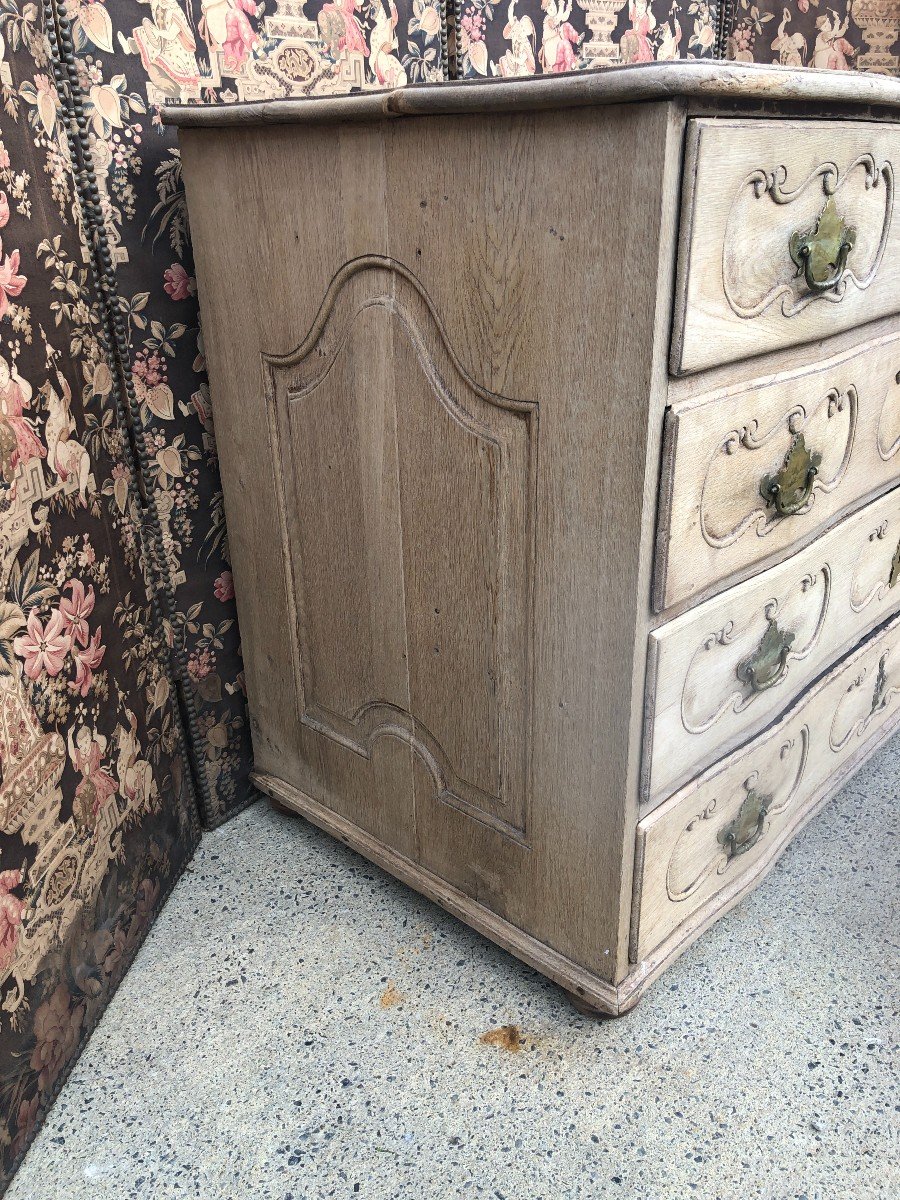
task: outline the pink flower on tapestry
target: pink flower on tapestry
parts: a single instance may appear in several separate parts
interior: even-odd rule
[[[187,671],[193,682],[198,683],[207,677],[213,668],[212,657],[209,650],[204,649],[190,654],[187,663]]]
[[[22,291],[27,281],[26,277],[19,274],[20,255],[18,250],[14,250],[4,259],[2,253],[2,241],[0,241],[0,319],[5,315],[9,307],[9,297],[17,297]]]
[[[63,617],[58,610],[53,610],[45,626],[33,609],[28,618],[26,633],[15,638],[13,645],[16,654],[24,659],[24,669],[29,678],[36,680],[44,672],[54,678],[61,670],[71,642]]]
[[[72,690],[77,691],[80,696],[86,697],[93,680],[93,672],[101,663],[105,654],[106,647],[100,643],[101,630],[99,626],[84,650],[73,650],[73,656],[76,666],[76,674],[74,682],[70,684]]]
[[[8,870],[0,873],[0,972],[6,972],[13,960],[23,913],[26,903],[10,893],[22,882],[22,870]]]
[[[96,552],[94,548],[88,540],[88,535],[84,533],[83,538],[84,544],[77,554],[77,559],[78,565],[84,569],[94,565],[96,562]],[[115,466],[112,471],[115,475]]]
[[[0,191],[0,229],[8,223],[10,216],[10,211],[8,198],[5,192]]]
[[[59,984],[49,999],[39,1006],[35,1014],[33,1026],[36,1043],[30,1059],[32,1070],[39,1072],[38,1083],[41,1090],[46,1091],[51,1087],[64,1067],[76,1050],[85,1013],[85,1007],[83,1003],[72,1009],[70,994],[65,984]]]
[[[175,301],[183,300],[196,293],[196,287],[194,279],[189,275],[182,265],[175,263],[164,271],[164,289],[171,299]]]
[[[90,633],[87,619],[93,611],[95,604],[95,596],[92,584],[86,591],[81,581],[73,578],[66,583],[63,590],[71,589],[71,597],[62,597],[59,608],[66,628],[74,641],[84,647],[88,644]]]
[[[468,50],[467,41],[470,45],[485,40],[485,17],[471,7],[464,12],[460,23],[463,34],[463,48]]]
[[[231,571],[223,571],[221,575],[216,578],[214,589],[214,593],[217,599],[224,603],[231,600],[235,596],[233,581],[233,577]]]

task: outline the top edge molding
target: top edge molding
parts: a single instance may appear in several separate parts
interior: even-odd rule
[[[334,97],[292,98],[223,104],[166,105],[161,112],[164,123],[181,127],[222,127],[379,121],[390,117],[512,112],[682,98],[695,101],[788,102],[807,104],[851,104],[856,107],[900,110],[900,80],[873,74],[699,60],[611,67],[558,76],[455,81]]]

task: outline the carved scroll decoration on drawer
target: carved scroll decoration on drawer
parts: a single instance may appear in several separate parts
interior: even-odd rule
[[[809,745],[809,731],[804,725],[797,736],[780,742],[775,763],[769,769],[751,771],[722,803],[716,795],[685,826],[675,843],[666,874],[666,894],[673,903],[680,903],[689,899],[712,873],[723,876],[735,860],[754,847],[771,824],[772,818],[783,812],[795,797],[805,774]],[[748,835],[736,836],[735,830],[744,823],[749,809],[755,815],[754,830]],[[704,850],[698,853],[700,822],[710,823],[703,833]]]
[[[795,556],[658,627],[650,636],[644,751],[643,802],[656,804],[722,754],[772,721],[817,675],[881,621],[900,608],[900,586],[891,587],[895,551],[900,534],[900,491],[898,487],[849,517]]]
[[[888,593],[897,587],[900,572],[900,513],[879,522],[869,533],[867,541],[862,544],[854,568],[850,596],[850,606],[855,614],[860,614],[870,605],[878,605],[888,599]]]
[[[889,387],[880,416],[877,434],[877,446],[879,455],[884,463],[891,462],[897,455],[900,450],[900,369],[893,377],[893,385]]]
[[[783,316],[790,319],[816,301],[842,302],[849,288],[868,289],[879,269],[890,232],[894,195],[894,172],[892,164],[866,153],[858,155],[843,171],[833,162],[822,163],[794,188],[787,187],[788,170],[782,163],[773,169],[760,167],[749,174],[736,195],[726,224],[723,278],[726,295],[734,313],[743,319],[756,318],[777,301]],[[772,282],[760,280],[758,263],[751,260],[756,245],[762,264],[772,264]],[[784,218],[775,218],[770,206],[790,206],[793,227],[788,234]],[[774,242],[782,237],[781,264]]]
[[[900,472],[900,334],[891,334],[818,364],[673,403],[666,417],[653,601],[656,612],[710,591],[729,577],[787,548],[811,541],[834,517],[896,483]]]
[[[284,356],[265,355],[273,441],[279,452],[285,503],[284,553],[296,609],[295,652],[301,724],[330,743],[321,753],[362,755],[378,771],[382,739],[398,739],[413,751],[411,813],[427,794],[519,840],[525,836],[530,778],[538,406],[491,393],[469,379],[449,345],[432,303],[412,273],[390,259],[366,258],[348,263],[333,280],[314,325],[299,350]]]
[[[638,824],[631,955],[633,962],[646,959],[669,938],[686,935],[751,886],[820,803],[864,756],[869,746],[900,723],[900,620],[896,617],[814,683],[775,724],[693,780]]]
[[[858,422],[858,394],[854,385],[843,392],[831,388],[807,410],[802,404],[794,404],[776,423],[760,431],[759,421],[754,417],[743,427],[729,432],[708,465],[701,496],[700,518],[704,537],[713,548],[725,548],[752,531],[762,539],[786,516],[804,516],[812,510],[818,492],[832,493],[842,482],[852,453]],[[757,494],[763,505],[743,513],[737,523],[727,517],[740,509],[742,493],[729,493],[728,481],[749,471],[759,475]],[[728,461],[731,456],[743,454],[754,459],[754,465],[745,467]],[[758,463],[766,464],[761,472]],[[802,472],[803,480],[795,478]]]
[[[900,266],[900,230],[897,219],[897,165],[900,161],[900,125],[867,122],[698,119],[688,122],[671,356],[672,373],[681,375],[825,337],[900,310],[896,274]]]
[[[861,667],[858,675],[852,680],[834,713],[829,730],[829,746],[835,754],[842,752],[852,741],[863,741],[873,725],[877,725],[883,714],[892,704],[896,696],[900,694],[900,651],[892,647],[879,656],[877,663],[868,661]]]
[[[725,714],[741,715],[754,704],[765,702],[762,694],[787,681],[792,662],[804,660],[816,649],[828,616],[832,585],[832,570],[826,561],[819,568],[791,581],[785,590],[756,609],[736,598],[733,615],[720,629],[703,639],[692,656],[685,675],[681,695],[681,715],[683,728],[690,734],[702,734],[713,729]]]

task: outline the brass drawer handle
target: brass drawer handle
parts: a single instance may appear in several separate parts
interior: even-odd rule
[[[795,515],[803,509],[809,501],[822,457],[821,453],[807,449],[803,433],[798,433],[794,438],[780,470],[776,473],[763,476],[758,490],[766,503],[774,508],[777,515],[781,517]]]
[[[848,256],[854,245],[856,238],[856,229],[846,225],[838,213],[833,197],[829,196],[813,230],[805,233],[796,232],[791,235],[789,246],[790,255],[797,268],[797,275],[803,274],[807,288],[814,293],[823,293],[837,288],[843,279]]]
[[[754,693],[762,692],[776,686],[782,679],[787,669],[790,650],[795,639],[795,633],[791,631],[784,631],[779,628],[776,620],[770,617],[766,631],[756,650],[737,665],[736,672],[739,681],[748,685]]]
[[[734,820],[722,828],[718,834],[718,841],[722,845],[729,860],[750,850],[758,841],[764,832],[765,820],[773,797],[759,792],[750,788]]]

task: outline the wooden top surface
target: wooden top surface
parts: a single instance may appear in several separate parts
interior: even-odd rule
[[[900,111],[900,80],[873,74],[706,61],[681,61],[612,67],[557,76],[459,81],[334,97],[294,98],[223,104],[167,105],[163,110],[163,122],[182,127],[250,126],[291,123],[302,124],[353,121],[374,121],[394,117],[549,109],[681,98],[703,102],[722,100],[740,103],[784,102],[816,105],[839,104]]]

